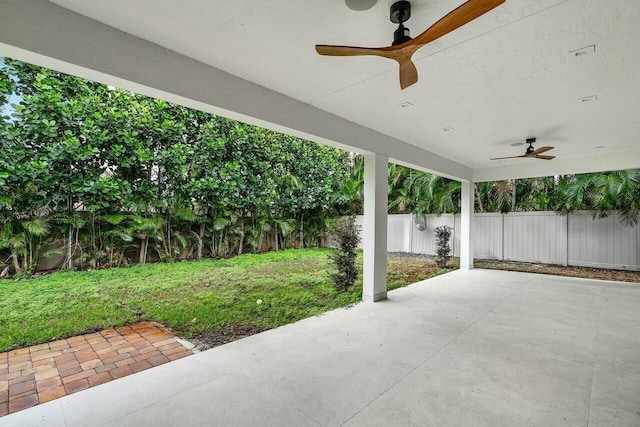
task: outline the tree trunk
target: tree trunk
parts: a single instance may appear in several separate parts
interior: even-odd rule
[[[146,260],[146,256],[147,248],[148,237],[144,237],[142,240],[140,248],[139,259],[139,263],[141,264],[145,264]]]
[[[21,270],[20,264],[19,262],[19,258],[16,252],[12,249],[11,252],[12,257],[12,261],[15,271],[15,273],[19,273]]]
[[[484,212],[484,209],[482,201],[482,195],[478,190],[478,188],[476,184],[474,184],[475,190],[475,197],[478,202],[478,207],[480,212]]]
[[[244,234],[244,221],[242,217],[241,216],[241,221],[240,238],[238,253],[238,255],[241,255],[243,250]]]
[[[74,228],[72,223],[70,221],[67,239],[67,253],[66,257],[67,267],[68,271],[73,269],[73,251],[72,247],[73,243]],[[70,218],[73,214],[73,202],[71,196],[68,196],[67,201],[67,207]]]
[[[82,259],[84,259],[84,249],[79,240],[80,228],[75,228],[74,245],[73,255],[78,250],[80,254],[80,263],[81,261],[80,269],[83,269],[84,267],[82,264]],[[97,251],[91,252],[94,256],[90,260],[91,265],[93,269],[98,265],[96,255],[97,257]]]
[[[299,239],[299,249],[303,249],[304,247],[304,223],[303,216],[302,214],[300,220]]]
[[[72,224],[69,224],[69,227],[67,239],[67,269],[72,271],[73,267],[73,244],[74,228]]]
[[[261,252],[264,240],[265,233],[263,231],[263,226],[259,224],[254,224],[254,230],[256,230],[257,229],[260,234],[259,235],[258,241],[255,249],[255,253],[259,253]]]
[[[173,249],[171,245],[171,218],[169,214],[167,214],[166,225],[166,236],[163,236],[163,241],[162,243],[165,257],[169,257],[173,258],[174,254]],[[160,230],[162,231],[164,227],[161,227]]]
[[[279,250],[278,241],[278,236],[277,227],[278,226],[274,227],[274,237],[275,247],[275,251],[277,251]]]
[[[222,253],[222,251],[224,240],[225,235],[223,231],[220,233],[220,237],[218,243],[218,247],[216,252],[218,256],[222,257],[226,256],[226,252],[223,256]]]
[[[197,252],[197,259],[202,259],[204,240],[205,226],[204,222],[200,224],[198,247]],[[215,235],[212,240],[213,241],[215,242]]]
[[[98,251],[98,248],[102,249],[103,247],[103,242],[101,234],[101,230],[98,230],[98,236],[96,239],[96,216],[95,212],[92,212],[91,217],[91,225],[92,245],[92,249],[91,249],[94,253]]]

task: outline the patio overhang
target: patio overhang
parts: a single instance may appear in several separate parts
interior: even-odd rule
[[[100,23],[44,0],[27,1],[1,0],[0,5],[4,13],[0,16],[0,54],[145,95],[167,100],[178,104],[312,140],[316,142],[362,153],[377,153],[399,162],[454,179],[471,179],[472,170],[461,164],[348,120],[193,59]]]
[[[319,57],[313,50],[313,43],[361,40],[363,45],[385,43],[386,1],[363,15],[352,15],[340,1],[328,6],[323,2],[278,0],[267,3],[242,1],[212,3],[202,0],[189,3],[115,0],[108,2],[69,0],[0,0],[0,54],[118,87],[367,155],[370,171],[380,169],[387,160],[463,182],[462,267],[473,268],[472,242],[473,182],[632,168],[640,168],[639,126],[640,106],[633,93],[640,62],[637,22],[640,18],[640,7],[630,2],[611,3],[587,1],[547,0],[529,3],[513,1],[421,50],[415,58],[422,81],[405,91],[399,91],[395,66],[375,58],[352,59]],[[382,204],[382,174],[378,171],[367,174],[370,201],[364,233],[374,239],[365,252],[365,265],[384,264],[380,233],[386,229],[386,215],[376,214]],[[522,152],[510,144],[536,135],[542,145],[555,145],[557,158],[551,162],[526,159],[495,163],[489,158]],[[459,5],[461,0],[449,0],[430,6],[423,0],[414,0],[414,21],[417,29]],[[378,295],[383,272],[379,267],[365,282],[365,295]],[[594,46],[584,58],[570,53],[584,46]],[[230,28],[230,16],[239,28]]]

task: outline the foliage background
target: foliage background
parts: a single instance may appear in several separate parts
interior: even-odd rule
[[[12,106],[12,117],[3,117],[0,129],[0,214],[3,226],[0,232],[0,249],[7,251],[15,272],[32,273],[50,241],[63,242],[65,250],[63,264],[66,268],[145,263],[150,259],[168,261],[180,258],[224,257],[249,251],[257,252],[273,248],[313,246],[321,243],[327,218],[338,215],[347,201],[339,190],[349,171],[349,157],[342,151],[267,130],[200,112],[5,58],[2,69],[1,104],[13,93],[20,95],[20,102]]]
[[[7,265],[18,277],[33,274],[41,258],[56,254],[60,269],[82,269],[209,257],[222,258],[237,254],[324,245],[327,227],[334,216],[362,214],[363,160],[359,156],[283,134],[201,112],[6,58],[0,60],[0,105],[6,106],[10,98],[20,97],[0,118],[0,267]],[[476,183],[476,212],[550,210],[565,213],[581,209],[593,209],[600,218],[618,211],[627,225],[635,225],[640,211],[640,174],[639,170]],[[459,212],[460,183],[393,164],[389,168],[389,213],[415,213],[417,222],[425,214]]]

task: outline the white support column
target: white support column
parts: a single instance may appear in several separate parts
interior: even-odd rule
[[[368,154],[363,157],[365,161],[364,182],[364,204],[363,239],[364,258],[363,267],[363,300],[373,302],[383,300],[387,298],[386,281],[387,253],[387,208],[388,186],[388,157],[376,154]]]
[[[460,262],[460,268],[466,270],[473,269],[473,227],[474,223],[473,219],[474,215],[474,181],[462,181],[461,198],[461,207]]]

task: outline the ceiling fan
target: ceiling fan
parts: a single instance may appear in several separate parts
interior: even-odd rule
[[[555,147],[547,146],[536,149],[534,149],[533,145],[536,141],[536,138],[529,138],[525,141],[529,145],[525,154],[516,156],[493,158],[489,160],[496,160],[518,158],[535,158],[545,160],[551,160],[555,158],[555,156],[545,155],[541,154],[556,148]]]
[[[335,56],[350,56],[373,55],[395,60],[400,64],[400,85],[402,90],[418,81],[417,69],[411,60],[412,55],[423,46],[451,32],[486,13],[505,2],[505,0],[469,0],[442,18],[415,38],[410,37],[408,28],[404,27],[404,23],[411,17],[411,3],[407,1],[398,1],[392,4],[390,11],[390,18],[393,23],[399,24],[398,28],[394,33],[394,39],[392,46],[379,48],[323,45],[316,45],[316,50],[320,55]]]

